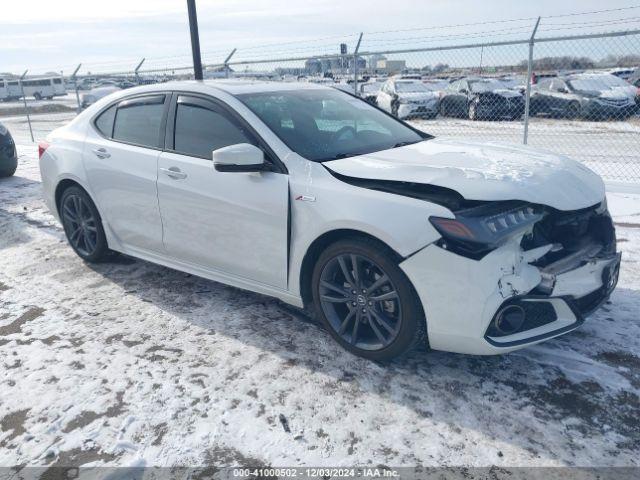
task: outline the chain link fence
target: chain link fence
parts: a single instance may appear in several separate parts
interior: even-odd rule
[[[338,55],[327,52],[328,47],[287,48],[288,56],[282,56],[284,47],[256,54],[251,48],[214,55],[225,60],[207,63],[208,55],[204,53],[205,79],[253,79],[284,82],[308,82],[336,87],[356,95],[432,134],[460,139],[528,144],[577,159],[609,181],[640,186],[640,29],[587,35],[552,36],[555,27],[536,28],[526,35],[516,31],[521,38],[494,42],[479,42],[473,36],[462,33],[435,40],[437,45],[424,47],[410,37],[391,45],[397,48],[381,48],[372,40],[355,35]],[[173,66],[171,57],[162,60],[139,62],[128,70],[107,70],[66,78],[67,85],[73,86],[66,99],[56,101],[70,110],[79,109],[92,101],[90,87],[105,88],[192,78],[191,66]],[[49,125],[32,117],[36,138],[41,136],[40,124]],[[31,101],[31,113],[38,113],[39,102]],[[570,24],[556,24],[571,29]]]

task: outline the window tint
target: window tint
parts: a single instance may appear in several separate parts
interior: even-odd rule
[[[156,148],[160,147],[160,129],[164,106],[164,96],[156,96],[139,99],[127,100],[119,104],[116,116],[113,134],[113,139],[121,141]]]
[[[250,135],[246,132],[222,111],[213,106],[209,108],[183,103],[179,103],[177,107],[175,125],[175,143],[174,150],[181,153],[211,159],[213,150],[241,143],[248,143],[255,144]]]
[[[113,105],[102,113],[96,120],[95,123],[96,128],[105,136],[111,138],[113,131],[113,125],[117,106]]]

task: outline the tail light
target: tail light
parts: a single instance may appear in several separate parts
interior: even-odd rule
[[[38,145],[38,155],[39,159],[41,159],[44,153],[49,146],[49,143],[45,141],[41,141]]]

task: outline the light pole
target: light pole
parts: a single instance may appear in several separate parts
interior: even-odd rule
[[[197,80],[203,80],[203,74],[200,49],[199,36],[195,0],[187,0],[189,22],[190,28],[192,52],[193,59],[194,77]]]

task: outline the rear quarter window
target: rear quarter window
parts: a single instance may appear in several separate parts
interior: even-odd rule
[[[113,134],[113,128],[116,110],[117,106],[113,105],[100,114],[95,121],[95,127],[106,137],[111,138]]]

